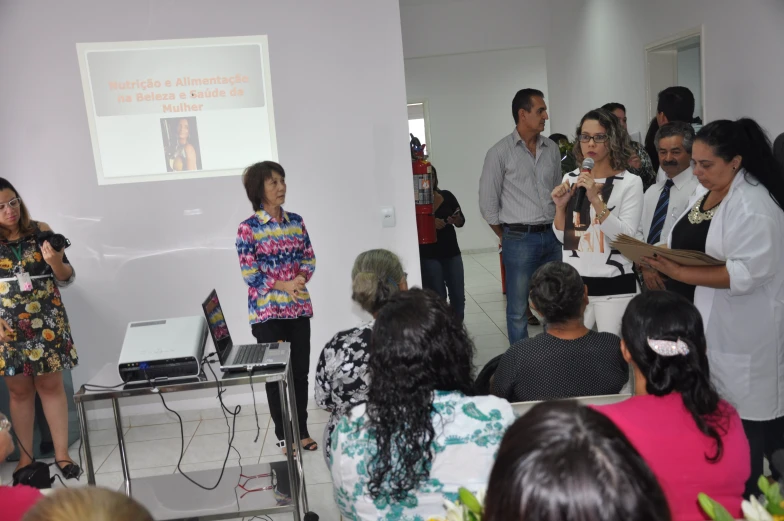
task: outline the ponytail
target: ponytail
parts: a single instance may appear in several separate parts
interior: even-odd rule
[[[755,120],[748,118],[742,118],[736,121],[724,120],[715,121],[706,125],[697,133],[696,140],[705,143],[713,149],[714,154],[728,162],[737,156],[742,156],[741,165],[746,173],[746,181],[752,184],[756,181],[762,184],[779,207],[784,211],[784,168],[774,157],[771,143],[764,129]],[[747,178],[750,173],[754,180]]]

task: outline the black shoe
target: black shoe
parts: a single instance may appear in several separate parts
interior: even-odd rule
[[[65,479],[70,479],[79,478],[81,471],[80,467],[76,464],[72,462],[64,462],[56,462],[58,468]],[[64,465],[60,467],[60,463],[67,463]]]

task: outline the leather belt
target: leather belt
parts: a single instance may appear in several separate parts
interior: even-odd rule
[[[538,224],[534,225],[522,224],[505,224],[504,226],[508,228],[510,231],[526,233],[542,233],[552,229],[552,222],[547,224]]]

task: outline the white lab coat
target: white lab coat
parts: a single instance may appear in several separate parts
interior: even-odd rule
[[[735,406],[742,419],[762,421],[784,416],[784,243],[784,212],[774,201],[765,187],[741,170],[735,177],[728,193],[713,217],[706,241],[706,254],[725,261],[730,279],[730,289],[716,289],[698,286],[695,292],[695,304],[701,313],[704,322],[710,367],[713,379],[723,397]],[[683,217],[708,190],[699,185]],[[667,243],[673,240],[671,231]]]

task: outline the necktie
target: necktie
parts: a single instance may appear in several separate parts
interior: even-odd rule
[[[660,241],[662,232],[668,209],[670,196],[670,189],[674,184],[672,179],[668,179],[663,187],[658,200],[651,223],[648,239],[649,244],[656,244]]]

